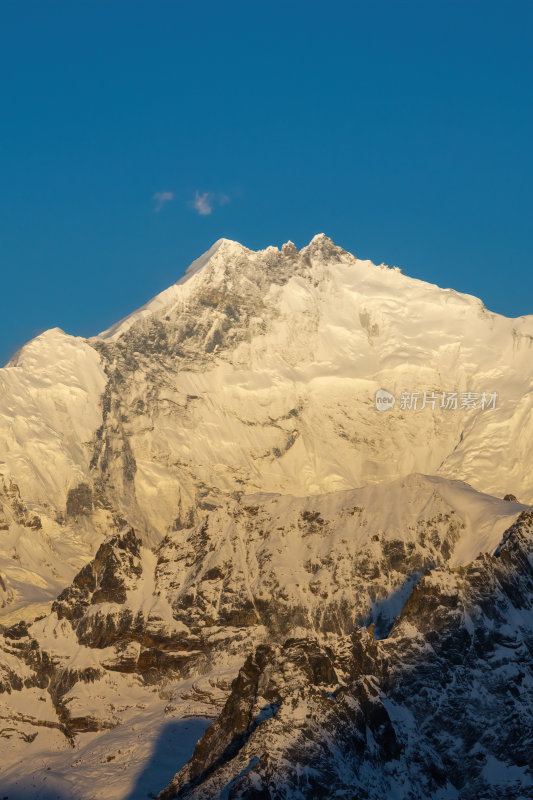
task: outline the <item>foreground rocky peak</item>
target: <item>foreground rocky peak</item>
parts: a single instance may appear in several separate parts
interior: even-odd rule
[[[483,555],[465,567],[436,569],[420,580],[386,640],[375,641],[371,633],[361,629],[322,645],[311,639],[290,640],[278,648],[260,648],[244,663],[220,716],[198,744],[189,763],[158,797],[212,800],[221,796],[240,800],[262,798],[366,798],[374,800],[398,795],[420,800],[428,797],[464,800],[530,797],[533,792],[533,740],[530,734],[533,727],[533,512],[525,511],[507,532],[495,555]]]

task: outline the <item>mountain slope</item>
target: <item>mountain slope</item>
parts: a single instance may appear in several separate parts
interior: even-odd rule
[[[30,617],[48,606],[54,597],[91,555],[110,520],[107,515],[94,514],[90,521],[81,519],[71,524],[75,503],[69,487],[85,485],[90,481],[90,441],[101,420],[101,397],[106,385],[106,377],[98,354],[87,342],[54,329],[44,333],[21,349],[5,369],[0,370],[0,570],[5,574],[4,610],[15,616],[26,606]],[[2,596],[0,592],[0,615],[2,611]]]

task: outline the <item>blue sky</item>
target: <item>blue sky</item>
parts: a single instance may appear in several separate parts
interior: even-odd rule
[[[414,0],[318,2],[314,0],[185,2],[156,0],[4,0],[0,5],[0,282],[0,363],[31,337],[52,326],[85,336],[97,333],[178,279],[190,262],[223,235],[255,249],[292,240],[300,247],[321,231],[360,257],[401,266],[407,274],[480,296],[490,309],[512,316],[533,312],[532,244],[533,112],[531,104],[533,4],[527,0]]]

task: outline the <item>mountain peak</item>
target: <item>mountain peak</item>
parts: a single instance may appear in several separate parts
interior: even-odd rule
[[[220,238],[205,252],[189,265],[180,279],[174,284],[154,297],[147,303],[98,335],[100,339],[114,339],[124,333],[139,319],[160,310],[172,302],[184,289],[184,285],[188,283],[209,265],[221,274],[229,263],[240,256],[251,254],[281,253],[285,256],[294,256],[298,254],[296,246],[290,241],[284,244],[280,251],[277,247],[269,246],[263,250],[253,251],[236,241],[225,238]],[[304,256],[314,256],[336,260],[345,252],[323,233],[319,233],[312,238],[309,244],[300,251]]]
[[[171,302],[182,290],[183,284],[187,283],[196,275],[203,270],[206,265],[217,257],[227,258],[242,253],[251,252],[238,242],[224,238],[220,238],[205,252],[188,266],[181,278],[175,283],[155,296],[146,304],[120,320],[109,328],[99,334],[96,338],[109,340],[116,338],[125,332],[140,318],[145,317],[161,309]]]
[[[181,279],[179,279],[175,285],[180,285],[186,282],[216,256],[223,256],[227,257],[231,255],[246,252],[251,252],[248,248],[236,241],[225,238],[220,238],[204,253],[189,265]]]
[[[334,241],[323,233],[319,233],[312,238],[308,245],[303,248],[300,252],[306,255],[319,255],[325,257],[333,255],[333,254],[338,255],[344,252],[344,250],[333,242]]]
[[[326,241],[332,244],[334,244],[332,240],[323,233],[318,233],[313,236],[310,242],[310,244],[312,244],[316,242],[319,242]]]

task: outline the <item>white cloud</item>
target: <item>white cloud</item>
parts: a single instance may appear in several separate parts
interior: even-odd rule
[[[211,215],[213,208],[214,195],[212,193],[208,192],[201,194],[196,189],[195,196],[193,203],[193,206],[197,212],[201,215]]]
[[[194,200],[192,202],[192,207],[196,210],[199,215],[206,216],[211,214],[216,206],[222,206],[226,205],[231,201],[228,195],[220,193],[207,192],[201,193],[196,189]]]
[[[160,192],[155,192],[152,198],[155,204],[154,212],[159,212],[163,207],[167,203],[173,200],[174,196],[174,192],[164,191],[158,191]]]

